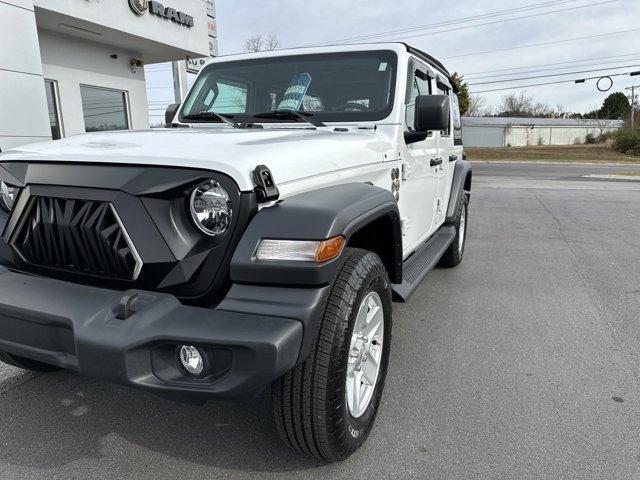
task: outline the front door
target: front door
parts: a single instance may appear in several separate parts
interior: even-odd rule
[[[437,168],[431,166],[431,160],[438,157],[438,135],[431,131],[426,139],[406,146],[404,161],[402,168],[402,187],[400,191],[399,206],[402,218],[404,252],[405,256],[412,252],[434,232],[434,214],[437,196],[438,180],[438,173]],[[406,124],[409,131],[414,129],[415,100],[418,95],[426,95],[431,94],[431,79],[428,68],[412,58],[409,72],[406,105]]]

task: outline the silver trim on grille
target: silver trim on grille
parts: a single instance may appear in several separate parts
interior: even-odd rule
[[[130,236],[117,212],[113,204],[109,202],[109,206],[119,226],[127,244],[130,249],[133,256],[136,262],[133,274],[132,280],[137,280],[143,266],[143,262],[135,246],[132,241]]]

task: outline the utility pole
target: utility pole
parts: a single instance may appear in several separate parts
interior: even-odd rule
[[[631,127],[634,128],[635,121],[636,99],[636,94],[635,92],[636,88],[640,90],[640,86],[634,86],[636,85],[629,87],[628,87],[624,90],[630,90],[631,94],[630,96],[631,110]]]
[[[635,86],[631,86],[631,125],[632,129],[634,128],[635,118],[635,98],[636,100],[635,93]]]

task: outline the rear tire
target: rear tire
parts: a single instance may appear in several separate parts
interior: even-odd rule
[[[463,193],[463,197],[459,204],[458,210],[455,219],[450,225],[453,225],[456,231],[456,235],[453,241],[439,261],[438,265],[442,267],[449,268],[455,267],[462,261],[463,257],[467,235],[468,217],[468,199],[467,195]]]
[[[43,363],[4,352],[0,352],[0,361],[1,361],[11,366],[26,370],[41,372],[50,372],[60,370],[60,368],[55,366]]]
[[[391,291],[388,276],[382,261],[376,254],[364,250],[348,248],[344,253],[343,263],[333,283],[311,352],[303,363],[272,384],[272,395],[274,414],[279,432],[285,443],[296,452],[326,462],[332,462],[346,459],[364,443],[373,426],[382,394],[388,365],[392,318]],[[353,394],[356,381],[358,395]],[[347,400],[347,394],[353,395]]]

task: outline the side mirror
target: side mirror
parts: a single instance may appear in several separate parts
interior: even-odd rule
[[[165,126],[170,127],[180,106],[179,102],[176,104],[172,104],[168,106],[165,112]]]
[[[418,95],[415,101],[415,112],[414,125],[415,131],[405,133],[405,139],[408,144],[424,140],[427,136],[427,132],[434,131],[448,130],[450,122],[450,98],[446,95]]]

